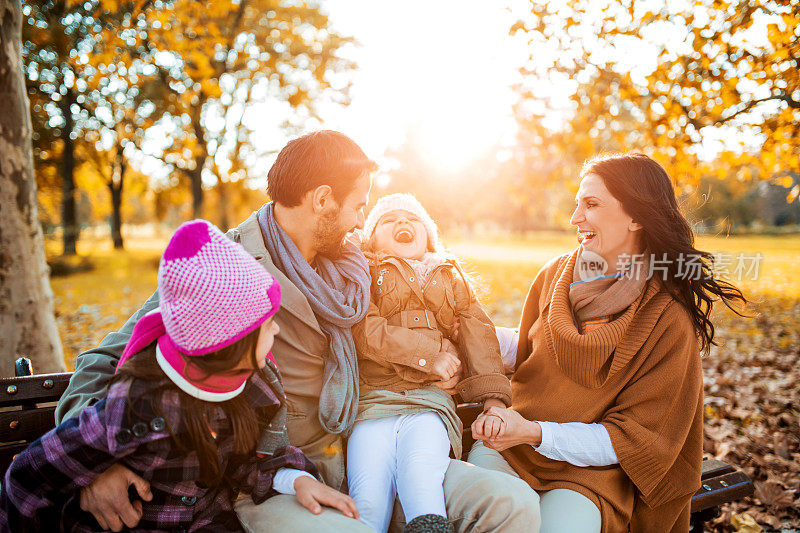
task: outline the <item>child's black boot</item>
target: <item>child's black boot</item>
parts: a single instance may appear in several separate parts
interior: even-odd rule
[[[453,527],[445,517],[434,514],[425,514],[417,517],[410,521],[404,528],[404,533],[454,533]]]

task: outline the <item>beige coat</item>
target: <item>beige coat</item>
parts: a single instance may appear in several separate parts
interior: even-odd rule
[[[273,316],[281,331],[275,339],[272,352],[281,374],[288,402],[287,427],[291,444],[300,448],[318,467],[327,485],[336,488],[344,488],[345,467],[344,460],[344,443],[340,435],[327,433],[319,422],[318,411],[318,401],[322,390],[324,370],[324,358],[329,348],[329,343],[304,295],[274,264],[265,246],[261,230],[255,212],[245,221],[227,233],[229,237],[243,246],[281,285],[281,309]]]
[[[372,280],[370,309],[364,320],[352,328],[358,354],[361,388],[367,390],[383,389],[398,392],[422,387],[440,379],[432,370],[441,352],[443,337],[452,339],[457,318],[459,324],[457,342],[462,362],[463,378],[456,388],[463,401],[478,402],[491,398],[499,399],[509,405],[511,398],[509,381],[504,374],[498,341],[492,322],[480,306],[456,261],[449,259],[434,268],[423,282],[410,264],[401,258],[381,253],[377,254],[367,253]]]
[[[287,428],[291,444],[300,448],[318,467],[326,484],[335,488],[343,488],[345,472],[343,439],[339,435],[327,433],[318,420],[318,400],[322,387],[324,360],[329,345],[306,298],[273,263],[265,245],[255,211],[247,220],[227,233],[228,237],[241,244],[279,282],[282,292],[281,307],[273,317],[281,329],[271,349],[281,374],[287,398]],[[84,407],[105,396],[109,380],[113,376],[117,363],[139,317],[159,306],[157,291],[119,330],[106,336],[99,346],[80,355],[76,362],[76,371],[56,410],[57,422],[78,414]]]

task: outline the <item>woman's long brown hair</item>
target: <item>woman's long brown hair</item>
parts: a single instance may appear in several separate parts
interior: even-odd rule
[[[715,329],[710,317],[714,302],[721,299],[726,306],[740,316],[745,316],[731,304],[738,300],[742,305],[748,303],[743,293],[731,283],[713,277],[714,254],[694,248],[695,236],[690,225],[679,209],[672,182],[664,168],[651,158],[641,153],[630,152],[622,154],[603,154],[585,162],[580,177],[590,174],[598,174],[609,191],[621,204],[624,211],[644,228],[640,232],[645,254],[651,254],[659,262],[666,258],[667,273],[663,280],[666,288],[675,299],[689,312],[703,352],[707,353],[714,341]],[[692,277],[679,275],[680,259],[698,257],[699,275]]]
[[[234,441],[234,453],[247,454],[252,452],[259,436],[259,424],[253,408],[241,394],[227,401],[218,403],[207,402],[187,395],[166,379],[165,385],[155,391],[152,400],[153,411],[162,416],[159,407],[162,395],[168,390],[177,390],[184,422],[187,428],[188,442],[173,437],[173,441],[182,451],[189,453],[193,451],[197,453],[200,466],[200,482],[206,486],[216,486],[221,482],[223,473],[217,446],[208,421],[214,409],[218,406],[225,410],[231,422]],[[207,376],[231,370],[247,357],[252,360],[253,368],[257,368],[255,349],[260,327],[229,346],[202,356],[190,357],[184,356],[188,363]],[[149,349],[136,354],[123,365],[112,379],[112,383],[120,380],[133,378],[154,381],[164,381],[164,373],[157,363],[154,350]]]

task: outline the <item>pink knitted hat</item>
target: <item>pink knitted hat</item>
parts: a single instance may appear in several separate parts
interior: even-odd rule
[[[204,220],[195,220],[180,225],[168,244],[159,265],[158,280],[160,307],[139,319],[119,364],[157,338],[157,361],[168,377],[187,393],[207,401],[226,401],[242,391],[252,372],[200,377],[190,359],[218,350],[234,343],[253,331],[278,310],[280,302],[280,286],[270,274],[240,245],[225,237],[219,229]]]

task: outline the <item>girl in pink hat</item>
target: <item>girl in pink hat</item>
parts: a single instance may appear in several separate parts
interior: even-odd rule
[[[78,417],[69,419],[32,444],[16,458],[7,471],[0,492],[0,531],[40,531],[45,530],[94,531],[119,527],[97,522],[92,515],[80,509],[79,490],[118,462],[148,481],[150,486],[136,486],[135,505],[139,520],[119,517],[129,527],[146,530],[242,531],[232,504],[240,491],[248,492],[257,504],[276,493],[296,494],[299,502],[316,514],[322,505],[333,506],[352,518],[359,518],[353,500],[315,480],[316,467],[300,450],[289,445],[286,429],[286,402],[278,371],[269,351],[279,328],[272,319],[280,304],[280,286],[241,246],[227,239],[216,227],[200,219],[182,225],[171,239],[160,262],[158,277],[160,307],[140,319],[124,352],[106,398],[82,411]]]

